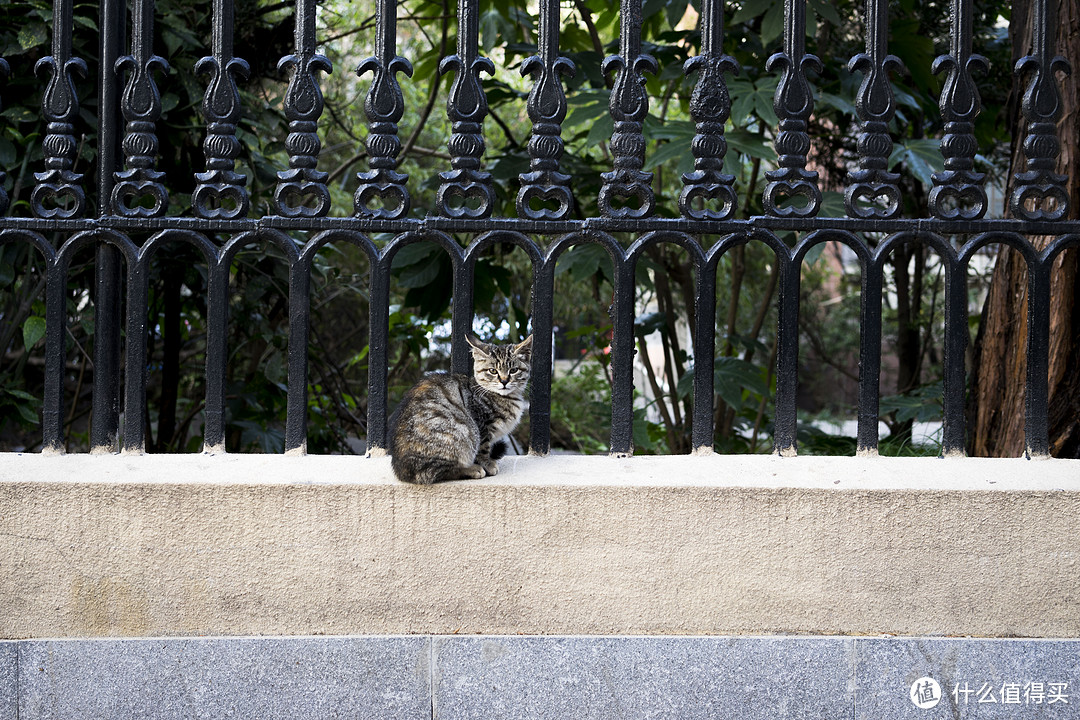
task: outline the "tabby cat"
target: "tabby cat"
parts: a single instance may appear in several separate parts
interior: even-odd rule
[[[429,484],[441,481],[492,476],[499,472],[495,461],[505,453],[506,445],[501,439],[516,427],[526,406],[525,391],[529,379],[532,335],[519,344],[493,345],[484,343],[470,333],[466,336],[474,359],[474,375],[428,373],[407,392],[391,420],[390,449],[394,473],[402,481],[419,484]]]

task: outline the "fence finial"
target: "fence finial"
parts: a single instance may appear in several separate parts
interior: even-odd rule
[[[646,143],[643,134],[643,122],[648,114],[649,101],[645,86],[644,72],[658,73],[658,64],[652,56],[641,53],[642,4],[640,0],[622,0],[620,11],[620,54],[606,57],[602,65],[602,71],[606,76],[612,69],[617,70],[617,76],[611,92],[610,113],[614,121],[614,130],[609,146],[613,156],[613,171],[602,173],[603,183],[597,199],[603,216],[621,218],[640,218],[650,216],[655,208],[655,197],[651,184],[653,173],[643,171]],[[618,198],[636,198],[640,204],[636,208],[628,206],[616,208],[612,203]]]
[[[769,181],[764,191],[763,202],[765,212],[770,215],[804,217],[816,216],[822,201],[821,191],[816,184],[818,173],[806,169],[810,140],[807,129],[814,103],[813,93],[806,77],[806,69],[822,70],[821,62],[815,55],[805,53],[805,0],[785,0],[784,51],[771,56],[766,63],[766,70],[780,68],[782,73],[774,99],[774,109],[780,121],[778,134],[775,143],[780,168],[764,173]],[[806,198],[806,204],[802,206],[795,205],[779,206],[785,197],[802,196]]]
[[[407,215],[412,202],[406,185],[408,176],[395,170],[401,146],[397,124],[404,114],[405,102],[395,74],[401,72],[411,78],[414,69],[407,59],[396,55],[396,0],[379,0],[376,18],[376,54],[360,63],[356,74],[373,73],[373,79],[364,106],[370,130],[367,140],[367,148],[370,171],[356,173],[360,183],[354,195],[354,212],[357,216],[387,219],[398,219]],[[378,199],[396,199],[396,206],[372,207],[372,202]]]
[[[1068,211],[1068,193],[1065,188],[1066,176],[1056,174],[1055,167],[1060,148],[1056,124],[1063,110],[1060,92],[1055,75],[1059,72],[1070,74],[1071,68],[1062,56],[1052,56],[1052,43],[1056,40],[1057,10],[1056,0],[1035,0],[1032,10],[1033,53],[1020,59],[1015,66],[1015,73],[1018,77],[1029,70],[1034,73],[1024,94],[1021,107],[1028,126],[1028,133],[1023,145],[1023,151],[1027,161],[1027,171],[1015,174],[1016,183],[1009,201],[1010,210],[1014,216],[1027,220],[1057,220],[1065,217]]]
[[[74,135],[74,121],[79,112],[79,102],[72,75],[87,76],[86,61],[72,56],[73,0],[56,0],[54,7],[54,21],[52,37],[52,55],[41,58],[35,66],[35,72],[40,76],[48,72],[49,78],[42,100],[42,114],[47,121],[46,136],[42,144],[46,171],[34,174],[38,182],[31,194],[31,206],[36,216],[48,218],[72,218],[83,214],[85,207],[85,195],[81,183],[83,175],[73,172],[78,147]],[[69,206],[63,207],[60,201],[69,197]]]
[[[132,54],[119,58],[116,63],[117,71],[128,70],[128,80],[122,97],[121,110],[127,122],[122,147],[126,160],[126,169],[115,173],[116,183],[113,188],[113,204],[115,213],[127,217],[159,217],[166,213],[168,205],[168,194],[161,181],[165,174],[154,169],[159,145],[156,133],[156,122],[161,116],[161,98],[153,77],[154,69],[168,72],[169,66],[165,59],[153,53],[154,0],[136,0],[133,18]],[[126,199],[138,201],[143,197],[149,197],[152,202],[150,206],[128,206]]]
[[[941,114],[945,122],[945,134],[941,142],[941,150],[944,160],[945,170],[932,176],[934,187],[929,194],[929,208],[935,217],[948,220],[960,219],[971,220],[980,218],[986,213],[987,195],[983,186],[984,174],[974,171],[974,158],[978,148],[974,133],[974,121],[980,110],[980,96],[973,78],[974,71],[987,72],[989,66],[985,57],[972,53],[972,22],[973,8],[970,0],[952,0],[952,33],[950,54],[937,57],[932,67],[934,73],[947,72],[940,99]]]
[[[235,136],[237,124],[241,116],[241,103],[235,77],[247,78],[251,70],[246,61],[233,56],[234,0],[213,0],[213,56],[202,57],[194,67],[198,73],[212,76],[202,103],[203,112],[208,121],[207,134],[203,145],[206,158],[207,171],[195,175],[198,182],[192,197],[192,210],[199,217],[233,219],[246,216],[251,203],[245,188],[247,177],[235,171],[235,160],[241,152],[240,142]],[[232,200],[232,207],[221,205],[222,199]]]
[[[863,77],[856,99],[856,113],[863,126],[856,143],[859,156],[859,169],[850,172],[851,183],[845,192],[845,206],[849,216],[870,219],[884,219],[899,216],[901,209],[901,198],[898,186],[899,174],[888,171],[888,162],[893,146],[887,127],[895,112],[895,104],[889,77],[889,71],[903,71],[903,64],[897,56],[887,54],[888,40],[888,0],[867,0],[865,14],[866,52],[858,54],[849,61],[849,72],[862,71]]]
[[[533,123],[533,132],[528,145],[531,160],[530,172],[519,174],[521,185],[517,198],[518,216],[534,220],[560,220],[568,218],[574,201],[569,185],[571,177],[559,171],[563,147],[560,127],[567,113],[567,100],[559,78],[560,74],[573,77],[576,71],[573,62],[558,54],[560,17],[558,0],[540,0],[539,54],[525,59],[521,68],[522,75],[533,74],[535,81],[527,102],[527,111]],[[533,198],[558,202],[558,208],[531,208]]]
[[[317,79],[316,71],[332,72],[332,65],[327,58],[316,52],[315,30],[316,14],[315,0],[298,0],[296,6],[295,53],[281,58],[277,69],[294,68],[285,97],[285,113],[289,123],[289,134],[284,145],[290,157],[288,170],[277,172],[278,182],[274,195],[274,209],[279,215],[287,217],[323,217],[330,210],[330,194],[325,184],[328,174],[316,169],[321,146],[317,130],[324,103]],[[311,198],[312,205],[291,203],[305,198]]]
[[[679,208],[683,215],[698,220],[725,220],[733,215],[737,200],[733,186],[735,176],[722,173],[728,145],[724,137],[724,125],[730,115],[731,102],[724,78],[726,72],[737,74],[741,69],[733,57],[723,54],[723,0],[704,0],[701,17],[702,39],[701,54],[684,62],[684,74],[699,70],[699,76],[690,100],[690,112],[696,123],[696,133],[690,146],[695,159],[695,171],[681,175],[685,186],[679,197]],[[720,209],[695,209],[693,205],[696,198],[716,201]]]
[[[452,170],[440,173],[442,183],[437,192],[436,203],[440,214],[455,218],[481,219],[491,216],[495,199],[490,173],[481,170],[481,160],[485,147],[482,125],[488,110],[487,100],[480,80],[480,72],[495,74],[495,67],[491,60],[479,55],[479,13],[478,0],[459,0],[458,9],[459,29],[456,55],[443,58],[439,65],[439,72],[456,71],[448,100],[448,116],[452,123],[452,135],[448,143],[450,153]],[[467,203],[474,198],[477,206],[471,208]],[[460,205],[451,205],[452,200],[460,201]]]

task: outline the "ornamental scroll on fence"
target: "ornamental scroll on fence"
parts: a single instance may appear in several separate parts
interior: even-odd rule
[[[944,170],[933,175],[929,218],[903,218],[897,174],[890,172],[888,124],[896,109],[888,76],[902,65],[888,50],[888,1],[867,0],[864,17],[866,50],[850,60],[849,69],[863,73],[855,104],[860,127],[857,164],[847,180],[844,217],[823,217],[820,181],[807,162],[815,93],[806,72],[821,63],[805,50],[806,0],[784,0],[783,51],[771,56],[766,69],[781,74],[774,99],[776,167],[766,173],[762,215],[736,220],[733,176],[722,173],[731,100],[724,77],[740,67],[723,52],[723,0],[701,0],[701,53],[685,63],[684,72],[696,79],[689,110],[697,128],[691,146],[694,170],[683,175],[678,218],[658,218],[642,129],[650,110],[644,75],[660,69],[641,46],[642,1],[621,0],[619,53],[604,59],[603,71],[615,74],[610,100],[612,168],[603,175],[598,217],[572,217],[574,190],[560,163],[567,103],[561,80],[577,70],[559,51],[559,0],[539,0],[538,53],[521,66],[533,82],[526,109],[532,122],[529,170],[521,174],[516,217],[493,217],[493,179],[483,166],[486,99],[481,77],[495,66],[479,53],[479,0],[458,0],[456,54],[441,59],[440,72],[454,74],[448,103],[450,168],[440,174],[436,203],[424,216],[413,207],[409,177],[397,171],[399,122],[406,111],[399,76],[412,76],[411,62],[397,54],[396,1],[379,0],[372,56],[358,65],[370,82],[365,103],[369,170],[359,172],[351,217],[331,218],[327,174],[319,170],[321,98],[318,72],[330,72],[330,62],[317,52],[315,0],[295,1],[295,50],[278,64],[292,75],[284,99],[289,167],[278,172],[271,216],[252,217],[246,179],[234,166],[241,149],[236,130],[244,112],[236,85],[250,70],[244,59],[233,56],[233,0],[212,0],[213,30],[209,53],[194,69],[208,81],[204,101],[206,170],[196,173],[190,217],[168,216],[168,178],[155,167],[162,105],[154,73],[169,64],[153,52],[154,0],[131,0],[130,25],[122,1],[101,0],[98,144],[97,215],[86,206],[85,175],[74,172],[80,82],[87,64],[72,55],[73,0],[54,0],[52,52],[36,68],[48,80],[42,102],[44,171],[35,174],[30,217],[0,216],[0,242],[29,242],[47,261],[43,448],[63,451],[65,307],[69,266],[76,251],[97,248],[92,446],[96,450],[144,451],[147,357],[146,335],[150,260],[167,243],[190,243],[202,254],[208,273],[204,449],[224,451],[229,278],[236,252],[253,241],[274,244],[289,264],[288,390],[285,450],[306,451],[310,272],[314,255],[329,242],[353,242],[371,260],[368,448],[386,448],[390,269],[398,249],[415,242],[434,241],[449,255],[453,269],[451,366],[460,373],[470,366],[463,334],[472,327],[474,264],[481,253],[498,242],[524,249],[533,267],[531,451],[544,454],[549,448],[555,262],[566,249],[581,242],[599,243],[610,255],[614,266],[611,453],[632,454],[635,265],[645,248],[669,242],[687,250],[696,280],[693,356],[698,367],[712,367],[715,353],[716,268],[725,251],[756,241],[775,252],[779,271],[774,452],[795,454],[800,267],[810,248],[834,240],[854,250],[862,269],[858,439],[859,452],[877,452],[883,272],[888,253],[906,242],[924,242],[940,256],[946,277],[942,454],[963,454],[968,262],[987,243],[1006,244],[1018,250],[1029,268],[1025,444],[1031,456],[1046,456],[1050,267],[1059,252],[1080,243],[1078,222],[1069,220],[1065,178],[1054,171],[1060,148],[1055,129],[1062,108],[1058,73],[1069,69],[1052,47],[1057,0],[1033,0],[1032,53],[1017,64],[1017,83],[1023,83],[1026,171],[1017,174],[1009,204],[1013,218],[988,220],[984,175],[975,171],[974,119],[981,104],[974,74],[986,63],[972,48],[972,0],[952,0],[951,48],[932,67],[946,76],[940,100]],[[713,373],[699,371],[693,378],[692,446],[699,452],[713,451]],[[782,230],[802,234],[793,248],[778,238]],[[1040,251],[1028,239],[1036,235],[1054,238]],[[0,215],[8,210],[9,198],[0,185]],[[373,243],[374,234],[392,234],[388,243]],[[871,247],[863,233],[884,237]],[[0,80],[11,70],[0,58]],[[612,233],[632,236],[626,247]]]

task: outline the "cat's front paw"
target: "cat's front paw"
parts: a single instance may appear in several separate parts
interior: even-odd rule
[[[462,479],[479,479],[483,478],[488,474],[494,474],[492,473],[487,473],[486,468],[478,464],[475,464],[465,468]]]
[[[498,471],[498,467],[495,461],[491,460],[486,461],[481,461],[480,463],[487,475],[488,476],[493,476],[497,475]]]

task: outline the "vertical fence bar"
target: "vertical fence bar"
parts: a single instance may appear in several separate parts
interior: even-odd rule
[[[1025,412],[1025,443],[1026,453],[1029,458],[1049,457],[1048,417],[1048,406],[1049,390],[1048,385],[1049,363],[1051,281],[1052,262],[1037,258],[1028,268],[1028,329],[1026,357]]]
[[[7,176],[0,167],[0,215],[6,212],[10,202],[9,196],[3,186]],[[5,59],[0,58],[0,81],[6,80],[10,73],[10,67]],[[0,104],[0,109],[2,109],[2,104]]]
[[[784,51],[771,56],[766,63],[766,70],[781,69],[782,73],[774,98],[774,109],[780,121],[775,146],[778,157],[778,169],[766,172],[767,183],[763,196],[764,211],[769,215],[780,216],[810,217],[817,214],[822,201],[822,195],[816,184],[818,173],[806,169],[807,157],[810,147],[810,138],[806,131],[814,103],[813,92],[806,78],[807,68],[821,71],[822,66],[818,57],[805,53],[805,35],[806,13],[805,0],[785,0],[784,13]],[[785,199],[803,196],[807,204],[800,206],[795,204],[781,205]]]
[[[389,306],[390,277],[393,253],[384,249],[379,258],[371,263],[371,269],[369,310],[368,401],[367,430],[367,454],[373,456],[384,455],[388,446],[387,425]]]
[[[613,280],[613,302],[609,312],[613,325],[611,350],[612,386],[612,419],[610,455],[617,457],[631,456],[634,450],[633,435],[633,378],[635,290],[634,282],[635,270],[635,259],[622,256],[613,259],[615,276]]]
[[[226,449],[225,442],[225,388],[227,368],[228,303],[231,256],[219,251],[216,260],[210,268],[207,281],[207,305],[206,384],[204,443],[203,453],[224,453]]]
[[[966,364],[965,359],[969,333],[967,306],[967,264],[952,259],[946,269],[945,282],[945,332],[943,366],[943,404],[942,457],[964,456],[965,451],[965,415]]]
[[[531,298],[532,308],[532,346],[529,419],[530,425],[530,455],[547,455],[550,449],[550,420],[552,367],[554,278],[557,259],[546,256],[542,262],[534,262]]]
[[[197,184],[192,196],[192,211],[197,217],[233,219],[246,216],[251,203],[245,188],[247,177],[235,171],[235,160],[242,150],[241,145],[235,136],[237,124],[241,117],[241,102],[235,77],[247,78],[251,70],[246,60],[233,57],[234,14],[234,0],[213,0],[212,37],[213,55],[201,58],[195,65],[196,74],[210,74],[210,80],[203,99],[202,110],[208,124],[203,146],[206,159],[206,171],[195,175]],[[231,206],[223,204],[223,200],[231,202]]]
[[[395,171],[401,146],[397,124],[404,114],[405,102],[395,74],[401,72],[410,77],[414,70],[407,59],[396,55],[396,22],[397,0],[379,0],[376,15],[376,55],[361,62],[356,71],[359,76],[369,71],[373,73],[373,80],[364,104],[370,131],[366,142],[370,171],[356,173],[360,183],[354,195],[354,212],[357,216],[396,220],[407,215],[412,204],[406,184],[409,176]],[[371,203],[389,198],[397,200],[396,206],[375,207]]]
[[[989,64],[984,56],[972,54],[972,33],[973,11],[972,0],[952,0],[951,9],[952,16],[950,54],[935,59],[932,70],[935,74],[944,71],[946,75],[939,102],[942,117],[945,122],[944,133],[940,146],[944,161],[944,171],[932,175],[933,187],[928,200],[931,213],[936,217],[948,220],[962,219],[971,220],[980,218],[986,213],[987,195],[983,186],[984,174],[974,171],[974,160],[978,147],[974,134],[974,121],[980,110],[980,95],[973,78],[973,71],[989,72]]]
[[[714,447],[713,403],[714,399],[714,388],[716,285],[717,262],[720,258],[718,254],[716,263],[706,259],[701,261],[696,268],[694,305],[695,313],[695,331],[693,341],[694,372],[693,381],[692,450],[694,454],[703,455],[712,454]]]
[[[778,284],[778,317],[775,416],[774,421],[774,452],[781,456],[795,456],[797,452],[797,408],[796,404],[799,338],[798,333],[799,301],[801,277],[801,266],[793,262],[790,256],[784,257],[778,254],[777,261],[780,265]]]
[[[126,20],[126,5],[124,0],[102,0],[99,15],[99,59],[100,63],[98,121],[98,215],[103,216],[113,215],[112,198],[115,172],[120,169],[116,151],[120,141],[121,124],[119,120],[119,78],[114,68],[124,43]]]
[[[285,97],[285,115],[289,122],[289,134],[284,145],[290,157],[289,169],[277,173],[278,181],[273,200],[274,210],[278,215],[289,217],[322,217],[330,210],[330,194],[325,184],[329,174],[316,169],[321,146],[317,130],[324,103],[315,71],[331,72],[332,66],[329,60],[316,52],[316,0],[297,0],[295,8],[295,53],[281,58],[278,64],[278,71],[292,67],[293,72]]]
[[[94,345],[94,366],[90,444],[92,452],[115,452],[117,448],[120,406],[120,378],[121,254],[117,248],[102,243],[97,249],[96,260],[96,271]]]
[[[63,432],[63,414],[64,406],[63,387],[65,372],[65,353],[68,259],[64,256],[47,259],[46,314],[44,391],[42,415],[43,453],[56,454],[65,452],[65,442]]]
[[[560,160],[564,148],[561,133],[561,124],[567,113],[567,101],[558,74],[574,77],[576,66],[567,58],[559,56],[560,0],[541,0],[538,39],[539,53],[524,60],[521,69],[522,75],[533,74],[535,83],[527,101],[527,111],[533,124],[533,131],[529,141],[530,171],[519,175],[521,185],[516,202],[518,216],[534,220],[550,219],[559,220],[567,218],[572,208],[573,200],[569,175],[560,172]],[[534,209],[531,205],[533,199],[554,201],[558,206],[553,209],[542,207]]]
[[[877,455],[879,439],[879,401],[882,325],[882,289],[883,259],[873,258],[866,260],[862,268],[860,303],[860,347],[857,444],[857,455]]]
[[[436,204],[438,213],[447,217],[476,219],[489,217],[492,213],[495,197],[490,173],[481,170],[485,142],[482,132],[482,124],[488,110],[487,100],[480,80],[480,72],[495,74],[495,67],[489,58],[479,56],[479,0],[458,0],[458,25],[457,54],[442,59],[439,66],[440,75],[453,70],[455,75],[448,99],[447,112],[452,125],[452,135],[448,143],[452,170],[440,173],[441,183],[437,191]],[[471,199],[476,203],[474,208],[468,204]]]
[[[888,160],[892,150],[892,141],[887,127],[896,110],[888,73],[904,69],[902,63],[896,56],[887,54],[888,36],[888,0],[866,0],[865,11],[866,52],[853,56],[848,65],[849,72],[862,71],[863,77],[856,99],[856,114],[863,126],[856,143],[859,156],[859,169],[850,172],[850,184],[845,193],[845,205],[848,216],[870,219],[884,219],[898,216],[902,208],[898,185],[899,175],[888,171]]]
[[[1071,67],[1064,58],[1052,55],[1052,44],[1056,41],[1057,11],[1057,0],[1034,0],[1032,7],[1032,54],[1020,59],[1014,68],[1018,79],[1024,72],[1032,72],[1032,77],[1023,96],[1021,107],[1027,126],[1027,134],[1023,146],[1027,170],[1014,176],[1016,181],[1009,199],[1010,212],[1016,217],[1028,220],[1060,220],[1068,213],[1068,193],[1065,186],[1067,178],[1054,172],[1060,148],[1056,124],[1063,110],[1061,96],[1056,76],[1058,72],[1068,73]]]
[[[452,316],[451,320],[452,332],[451,366],[452,372],[462,374],[471,374],[472,356],[470,348],[465,339],[467,333],[471,333],[475,309],[473,305],[475,265],[475,255],[471,254],[463,260],[454,257],[453,286],[451,305]]]
[[[121,256],[118,249],[107,245],[100,245],[96,252],[95,326],[94,349],[93,400],[91,427],[91,448],[113,451],[119,423],[120,294],[120,272]],[[120,125],[117,113],[119,80],[115,68],[125,35],[126,11],[124,0],[102,0],[100,12],[99,147],[98,181],[99,191],[99,216],[113,214],[112,199],[115,173],[118,167],[116,149],[120,134]],[[63,353],[63,334],[57,349],[62,373]],[[58,313],[65,312],[65,305],[61,304]]]
[[[289,325],[287,393],[287,407],[284,450],[287,455],[304,455],[307,450],[308,345],[310,329],[310,269],[313,255],[303,254],[289,266]]]
[[[145,450],[145,417],[147,370],[147,319],[149,276],[149,257],[142,256],[129,264],[127,276],[127,317],[125,350],[126,356],[125,377],[124,428],[122,450],[127,453],[142,454]]]
[[[619,54],[605,57],[601,71],[606,75],[613,70],[618,72],[610,95],[610,113],[615,125],[609,148],[613,156],[613,170],[602,174],[603,184],[598,196],[598,204],[603,217],[642,218],[652,215],[655,208],[655,197],[651,184],[653,173],[643,171],[646,143],[643,134],[643,123],[648,114],[649,101],[645,86],[644,72],[657,73],[659,68],[654,58],[641,53],[642,0],[620,0],[620,39]],[[638,206],[615,207],[615,200],[626,200],[637,199]]]
[[[69,218],[82,215],[85,209],[85,194],[81,185],[83,175],[73,172],[77,151],[74,122],[79,112],[79,101],[72,75],[87,76],[87,67],[82,58],[72,58],[73,0],[55,0],[52,39],[52,55],[40,59],[34,67],[39,77],[49,75],[42,101],[42,116],[48,122],[42,148],[45,158],[45,171],[34,175],[37,183],[31,193],[31,207],[36,216],[48,218]],[[61,198],[67,198],[66,205]]]

